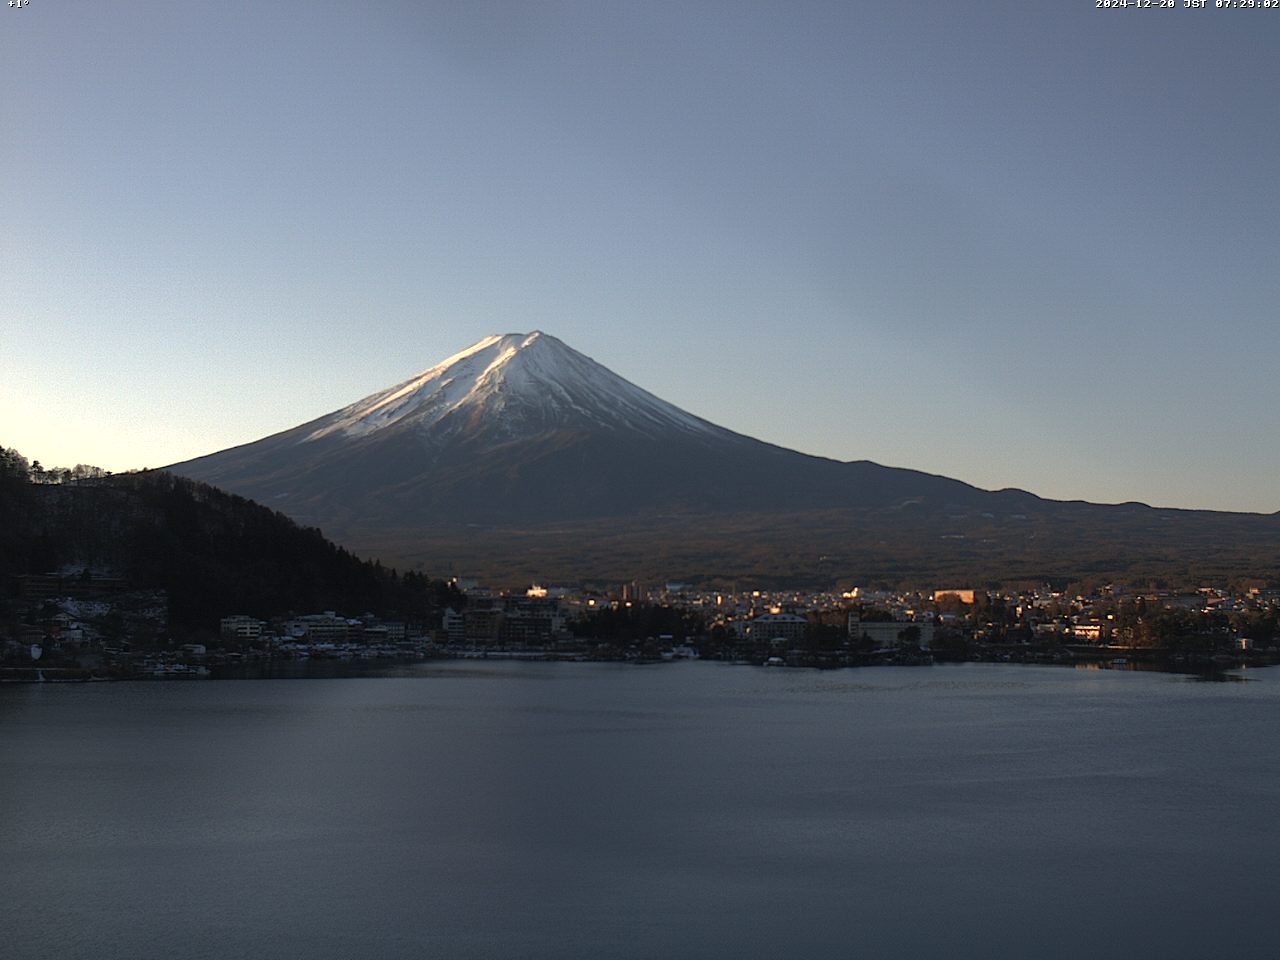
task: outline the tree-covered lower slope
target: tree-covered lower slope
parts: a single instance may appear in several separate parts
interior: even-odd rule
[[[168,592],[171,627],[175,630],[215,627],[220,617],[237,612],[262,618],[330,609],[353,615],[368,612],[391,618],[423,622],[454,597],[448,585],[411,572],[402,577],[377,562],[364,561],[326,539],[318,529],[301,527],[280,513],[210,486],[159,471],[58,483],[34,483],[7,461],[0,472],[0,592],[13,589],[15,575],[84,569],[121,578],[132,588],[159,588]]]
[[[408,567],[445,563],[495,585],[535,582],[621,583],[635,578],[652,584],[674,579],[728,590],[736,586],[843,588],[854,585],[932,589],[958,584],[994,589],[1003,585],[1081,582],[1085,580],[1188,587],[1249,581],[1280,584],[1280,516],[1161,509],[1138,504],[1102,505],[1045,501],[1039,509],[1005,513],[924,503],[877,509],[728,514],[683,514],[519,526],[439,525],[434,529],[386,527],[343,539],[351,549]]]

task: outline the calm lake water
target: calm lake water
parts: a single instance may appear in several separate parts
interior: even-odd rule
[[[8,686],[0,689],[0,952],[7,958],[232,958],[1049,957],[1274,958],[1280,947],[1273,910],[1280,893],[1280,669],[1248,671],[1245,682],[1208,683],[1168,674],[989,665],[818,672],[694,663],[655,666],[450,662],[403,668],[398,676],[343,679]]]

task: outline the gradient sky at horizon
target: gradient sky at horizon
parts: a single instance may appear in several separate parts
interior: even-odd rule
[[[314,418],[407,377],[488,334],[543,329],[663,398],[729,428],[814,454],[923,469],[991,488],[1018,486],[1054,498],[1268,512],[1280,510],[1280,334],[1274,320],[1280,292],[1280,9],[1096,9],[1093,2],[985,4],[316,2],[185,4],[34,0],[24,9],[0,9],[0,442],[48,465],[158,466],[247,442]]]

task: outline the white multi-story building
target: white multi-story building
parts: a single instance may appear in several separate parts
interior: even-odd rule
[[[750,637],[755,641],[773,641],[777,640],[796,642],[803,640],[808,623],[805,617],[790,613],[772,612],[755,617],[750,623]]]
[[[243,615],[234,615],[220,619],[220,634],[223,639],[246,640],[256,640],[261,637],[264,625],[262,621]]]
[[[338,617],[334,611],[326,611],[322,614],[315,614],[294,618],[285,624],[286,632],[294,638],[306,637],[311,643],[344,642],[348,637],[348,621],[344,618]]]
[[[884,648],[895,647],[907,642],[913,628],[918,632],[916,636],[918,645],[923,649],[928,649],[931,645],[934,635],[935,625],[932,621],[867,621],[854,620],[851,616],[849,626],[850,639],[855,640],[868,639],[878,647]]]

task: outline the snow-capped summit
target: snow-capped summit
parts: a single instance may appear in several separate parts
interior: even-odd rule
[[[864,462],[844,463],[807,455],[753,439],[698,418],[636,386],[547,333],[491,335],[401,383],[280,434],[173,466],[171,470],[255,499],[348,543],[418,542],[444,528],[466,531],[609,519],[775,513],[785,511],[880,507],[904,501],[959,502],[981,493],[960,482]]]
[[[319,421],[319,425],[298,442],[308,442],[335,435],[355,438],[393,427],[412,428],[423,435],[481,430],[506,436],[588,426],[613,430],[628,429],[654,434],[671,429],[693,433],[716,433],[719,429],[639,388],[551,335],[537,331],[489,336],[410,379],[365,398]]]
[[[855,560],[865,577],[894,579],[915,571],[945,581],[1024,577],[1029,569],[1099,570],[1098,549],[1124,563],[1238,539],[1256,556],[1280,556],[1280,528],[1269,518],[1247,523],[1221,515],[1158,511],[1132,504],[1111,506],[1046,501],[1020,490],[983,491],[958,480],[862,461],[842,462],[803,454],[721,428],[669,404],[545,333],[492,335],[403,382],[291,430],[167,468],[262,502],[364,554],[439,573],[454,569],[499,572],[504,576],[624,579],[688,573],[737,579],[742,573],[771,578],[803,571],[821,581]]]

